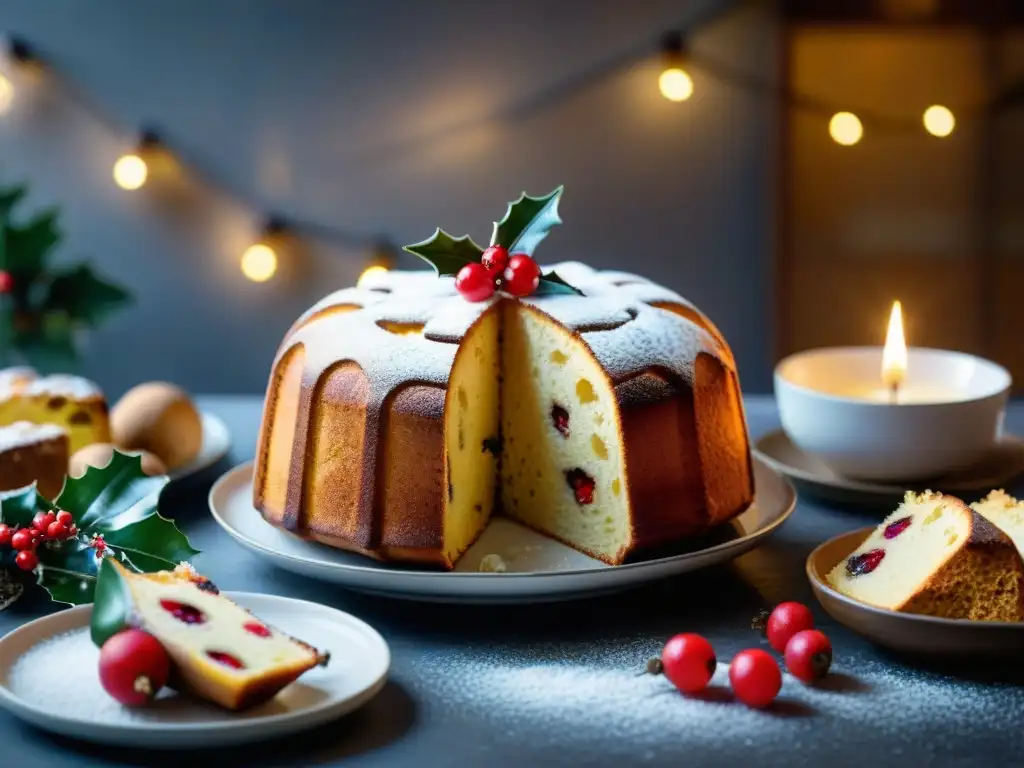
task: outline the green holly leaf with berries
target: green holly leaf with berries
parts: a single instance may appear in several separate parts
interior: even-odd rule
[[[169,480],[166,476],[148,476],[142,470],[140,456],[124,454],[115,450],[110,463],[103,468],[89,467],[83,477],[67,477],[61,492],[54,502],[47,501],[33,486],[0,494],[0,522],[12,528],[31,528],[37,520],[47,521],[49,515],[69,514],[73,534],[44,539],[34,547],[39,565],[35,568],[38,583],[46,589],[54,601],[75,605],[93,601],[100,563],[104,555],[115,557],[126,567],[137,572],[152,572],[170,569],[198,554],[173,521],[160,515],[158,509],[160,495]],[[0,552],[0,562],[14,559],[15,553],[11,550]],[[7,561],[8,567],[17,565]]]
[[[439,276],[455,276],[467,264],[480,261],[483,251],[468,234],[458,238],[454,238],[439,227],[431,237],[421,242],[404,246],[404,250],[413,253],[431,264]]]
[[[503,218],[493,224],[489,253],[496,247],[505,254],[524,254],[532,258],[535,249],[547,236],[552,228],[562,222],[557,209],[564,187],[560,186],[546,196],[533,197],[523,193],[519,199],[510,203]],[[439,228],[426,240],[403,248],[427,261],[439,276],[457,276],[462,269],[470,264],[480,264],[484,251],[467,235],[456,239]],[[570,285],[553,271],[541,276],[532,296],[571,295],[582,295],[582,292]],[[483,283],[473,289],[482,288],[480,296],[485,297],[493,293],[492,285],[500,282],[477,268],[479,275],[473,276]],[[464,295],[473,296],[468,290]]]

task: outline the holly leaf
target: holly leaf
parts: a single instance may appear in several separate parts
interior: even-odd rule
[[[4,254],[5,269],[10,273],[16,286],[29,284],[38,278],[45,270],[47,256],[60,240],[61,235],[56,222],[58,213],[56,209],[51,209],[38,215],[21,228],[7,223],[4,230],[5,241]]]
[[[10,215],[14,207],[24,198],[27,193],[27,187],[22,184],[0,190],[0,218],[7,219]]]
[[[439,276],[454,276],[466,264],[480,261],[483,249],[473,241],[468,234],[458,238],[454,238],[439,227],[431,237],[418,243],[404,246],[404,250],[414,254],[429,263]]]
[[[558,205],[564,188],[560,186],[544,197],[530,197],[524,192],[519,199],[509,204],[507,211],[501,221],[494,223],[491,244],[504,246],[510,253],[525,253],[532,256],[537,246],[555,225],[562,223],[558,213]]]
[[[571,295],[584,295],[580,290],[572,286],[552,271],[545,274],[540,278],[537,287],[531,295],[532,296]]]
[[[44,317],[42,327],[34,327],[24,331],[14,331],[12,346],[16,348],[31,366],[44,373],[72,370],[77,366],[79,358],[74,342],[73,329],[66,317],[62,319],[55,317]]]
[[[52,506],[37,490],[35,482],[29,486],[17,489],[0,492],[0,522],[14,528],[31,526],[33,517],[37,512],[50,510]]]
[[[97,551],[97,536],[103,539],[102,549],[132,571],[149,572],[172,569],[179,563],[199,554],[172,521],[158,513],[159,496],[169,480],[166,476],[151,477],[142,472],[140,455],[127,455],[115,450],[110,463],[103,468],[89,467],[83,477],[68,477],[60,494],[54,503],[50,504],[40,496],[34,509],[26,488],[13,495],[15,502],[7,506],[0,496],[0,512],[8,508],[24,525],[39,508],[65,510],[71,514],[79,531],[76,537],[63,541],[48,541],[36,548],[40,563],[37,580],[56,602],[75,604],[92,603],[102,558]]]
[[[44,312],[59,310],[67,313],[70,320],[84,323],[91,326],[96,324],[112,312],[123,307],[131,302],[131,295],[121,287],[99,277],[88,264],[79,264],[69,269],[56,273],[49,283],[43,305]]]

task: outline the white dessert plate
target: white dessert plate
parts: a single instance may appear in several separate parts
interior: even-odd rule
[[[574,599],[626,589],[669,576],[729,561],[755,547],[763,539],[775,531],[793,512],[797,492],[786,479],[764,463],[754,459],[756,494],[754,503],[733,522],[665,556],[615,567],[603,563],[505,518],[495,518],[473,546],[461,558],[454,572],[446,572],[378,562],[366,557],[304,540],[267,524],[252,505],[252,463],[241,465],[222,476],[211,489],[209,501],[213,517],[230,535],[252,552],[287,570],[362,592],[422,601],[475,603],[528,603]],[[498,555],[507,567],[505,573],[479,572],[480,562],[486,555]]]
[[[0,638],[0,705],[17,717],[44,730],[87,741],[120,746],[187,749],[240,744],[284,736],[313,728],[353,711],[373,698],[384,686],[390,664],[390,650],[381,635],[357,618],[329,607],[295,599],[252,593],[225,593],[264,620],[332,654],[327,667],[310,670],[269,702],[238,714],[165,689],[148,708],[125,709],[103,691],[97,675],[98,652],[88,636],[92,604],[69,609],[30,622]]]
[[[856,504],[883,507],[889,512],[901,500],[907,490],[934,490],[962,496],[984,495],[996,488],[1004,487],[1024,472],[1024,441],[1013,435],[1004,435],[994,447],[987,460],[975,466],[928,481],[900,484],[860,481],[840,476],[815,457],[798,448],[781,428],[762,436],[754,442],[753,453],[765,463],[796,482],[804,490],[824,500],[847,504]]]
[[[222,459],[229,452],[231,444],[230,433],[225,423],[217,416],[204,410],[201,414],[203,434],[200,452],[193,461],[179,467],[168,473],[172,481],[180,480],[198,473],[212,466]]]

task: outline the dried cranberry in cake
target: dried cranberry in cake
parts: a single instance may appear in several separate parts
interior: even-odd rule
[[[890,540],[896,537],[910,526],[912,518],[908,516],[895,521],[887,526],[884,531],[884,538]]]
[[[581,469],[576,468],[566,472],[566,479],[575,496],[577,503],[581,505],[588,505],[593,503],[594,496],[594,492],[596,484],[594,479]]]
[[[260,637],[268,637],[271,635],[271,631],[264,625],[258,622],[248,622],[243,625],[244,629],[251,634]]]
[[[211,580],[203,578],[196,585],[199,590],[216,595],[220,592],[218,588]]]
[[[569,425],[569,414],[567,410],[558,404],[554,404],[551,409],[551,417],[553,425],[557,431],[565,437],[568,438],[570,434]]]
[[[229,653],[215,650],[209,650],[205,653],[208,657],[217,662],[234,669],[245,669],[244,663],[235,656]]]
[[[846,565],[846,571],[852,576],[864,575],[870,573],[876,569],[885,556],[885,550],[881,549],[874,549],[849,558]]]
[[[200,624],[206,622],[206,616],[202,611],[194,606],[184,603],[163,598],[160,602],[161,607],[170,613],[177,619],[187,624]]]

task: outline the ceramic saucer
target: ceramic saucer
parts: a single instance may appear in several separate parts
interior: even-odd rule
[[[1024,622],[995,622],[940,618],[892,611],[868,605],[841,594],[830,587],[825,580],[828,572],[853,552],[874,529],[864,528],[833,538],[816,548],[807,559],[806,572],[817,600],[832,618],[876,644],[901,652],[920,656],[981,658],[985,655],[1012,655],[1017,658],[1024,643]]]
[[[840,476],[813,455],[806,453],[796,446],[781,428],[761,436],[754,444],[753,451],[760,459],[795,482],[801,491],[826,501],[875,507],[883,507],[889,511],[899,503],[907,490],[934,490],[961,496],[983,496],[994,489],[1006,486],[1024,471],[1024,442],[1016,436],[1006,435],[997,443],[988,459],[978,465],[930,481],[901,484],[860,481]]]
[[[349,614],[316,603],[264,594],[228,593],[230,598],[271,624],[284,628],[317,647],[331,652],[331,662],[324,668],[315,667],[268,702],[237,714],[167,690],[146,708],[127,709],[105,694],[97,674],[98,651],[88,638],[92,604],[75,607],[30,622],[0,638],[0,706],[15,716],[45,730],[75,738],[105,744],[167,749],[188,749],[239,744],[273,738],[304,731],[340,717],[370,701],[386,683],[391,654],[385,641],[373,628]]]

